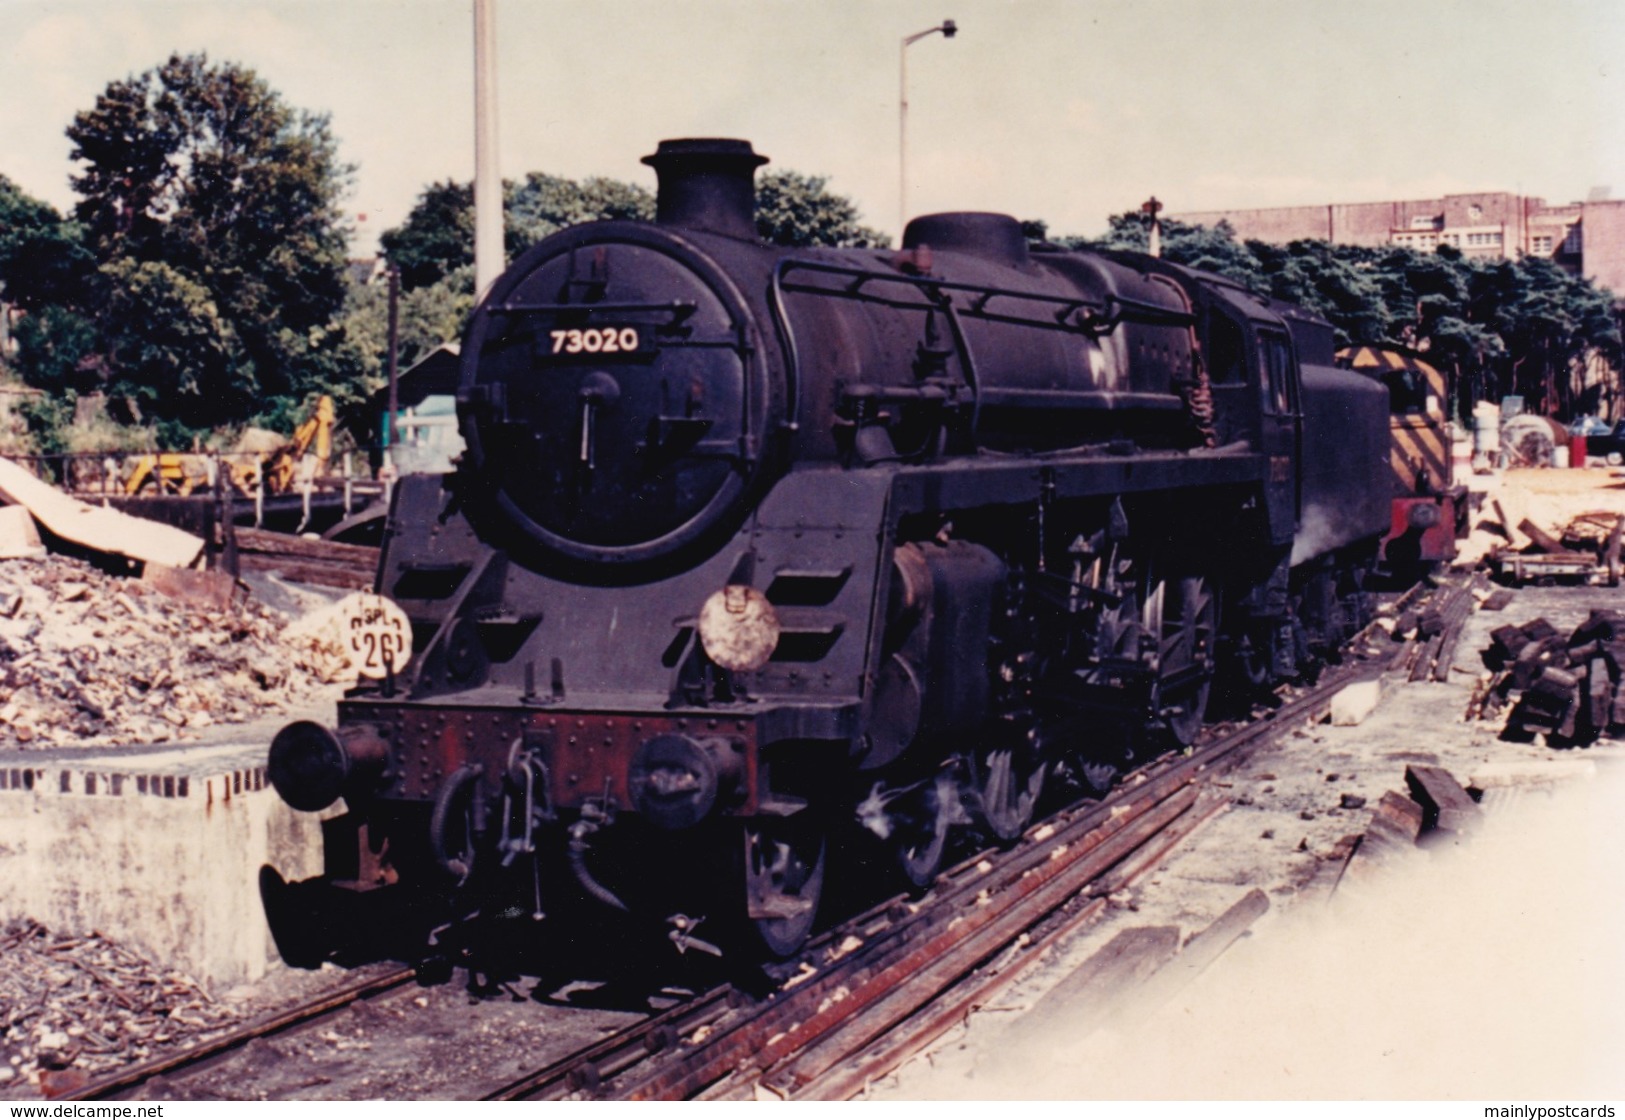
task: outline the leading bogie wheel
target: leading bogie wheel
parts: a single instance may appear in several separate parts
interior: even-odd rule
[[[744,830],[745,911],[749,923],[767,954],[780,959],[791,956],[801,948],[813,929],[824,882],[827,845],[823,831],[811,823],[792,818],[781,821],[751,823]]]

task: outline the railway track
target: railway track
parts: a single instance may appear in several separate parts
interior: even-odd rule
[[[1130,775],[1106,800],[1072,806],[1038,825],[1009,849],[983,851],[945,872],[923,898],[893,897],[819,935],[773,993],[758,1000],[731,986],[719,985],[598,1039],[562,1058],[472,1095],[493,1099],[740,1099],[766,1094],[787,1099],[843,1099],[857,1094],[988,1001],[1106,909],[1109,898],[1161,863],[1170,851],[1230,804],[1214,782],[1254,749],[1326,716],[1336,691],[1351,683],[1413,668],[1398,655],[1374,644],[1370,629],[1350,646],[1358,652],[1267,714],[1240,726],[1211,728],[1187,756],[1156,759]],[[258,1040],[317,1029],[346,1009],[412,983],[414,970],[401,968],[352,984],[173,1056],[135,1066],[63,1097],[66,1101],[126,1098],[161,1078],[180,1081]],[[1470,582],[1437,590],[1431,601],[1454,630],[1471,606]],[[1257,915],[1260,898],[1215,923],[1205,941],[1222,949]]]
[[[286,1010],[250,1022],[230,1032],[169,1055],[143,1062],[92,1082],[57,1099],[68,1101],[89,1101],[119,1099],[163,1079],[195,1073],[255,1042],[271,1039],[297,1031],[314,1029],[357,1004],[403,988],[415,981],[415,969],[408,967],[393,967],[379,974],[333,989]]]

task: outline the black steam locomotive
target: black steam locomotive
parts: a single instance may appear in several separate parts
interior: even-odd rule
[[[956,826],[1007,842],[1024,831],[1048,782],[1103,787],[1136,752],[1193,739],[1221,670],[1261,685],[1288,677],[1363,621],[1360,581],[1389,522],[1387,391],[1376,381],[1335,367],[1331,328],[1303,311],[1156,258],[1029,245],[1015,219],[982,212],[916,218],[898,250],[783,249],[756,240],[752,174],[766,160],[740,140],[681,140],[659,144],[657,223],[601,222],[567,229],[533,247],[508,270],[473,316],[463,347],[458,407],[468,450],[455,473],[400,481],[381,562],[378,591],[405,610],[412,636],[411,660],[347,695],[335,730],[304,721],[282,730],[271,747],[270,778],[291,806],[315,811],[345,799],[326,852],[331,875],[361,889],[387,883],[435,891],[510,890],[539,916],[562,893],[666,922],[679,946],[715,939],[788,954],[809,934],[824,882],[827,838],[857,821],[907,881],[928,883]]]

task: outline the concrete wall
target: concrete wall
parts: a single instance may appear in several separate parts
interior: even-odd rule
[[[277,958],[259,896],[259,869],[268,863],[290,880],[321,873],[321,830],[318,816],[291,811],[267,784],[263,766],[237,762],[211,773],[189,763],[187,772],[137,772],[102,761],[24,765],[0,760],[0,920],[28,916],[61,931],[98,932],[208,985],[229,985],[259,978]]]

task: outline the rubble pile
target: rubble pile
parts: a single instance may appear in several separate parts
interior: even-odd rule
[[[33,920],[19,919],[0,926],[0,956],[7,964],[0,972],[0,1097],[18,1089],[40,1089],[43,1082],[120,1068],[176,1046],[182,1040],[235,1025],[242,1013],[210,997],[197,983],[177,973],[160,969],[98,934],[71,936],[57,934]]]
[[[1509,700],[1513,702],[1503,736],[1528,741],[1536,732],[1560,743],[1582,743],[1625,729],[1625,690],[1619,687],[1625,659],[1625,614],[1598,608],[1567,637],[1541,617],[1519,626],[1502,626],[1491,632],[1492,644],[1484,659],[1495,675],[1486,688],[1480,714],[1486,718],[1496,715]]]
[[[252,601],[217,611],[175,599],[140,581],[109,576],[82,561],[55,556],[0,562],[0,750],[182,741],[213,724],[249,721],[308,697],[321,684],[304,666],[303,644],[282,639],[286,618]]]

